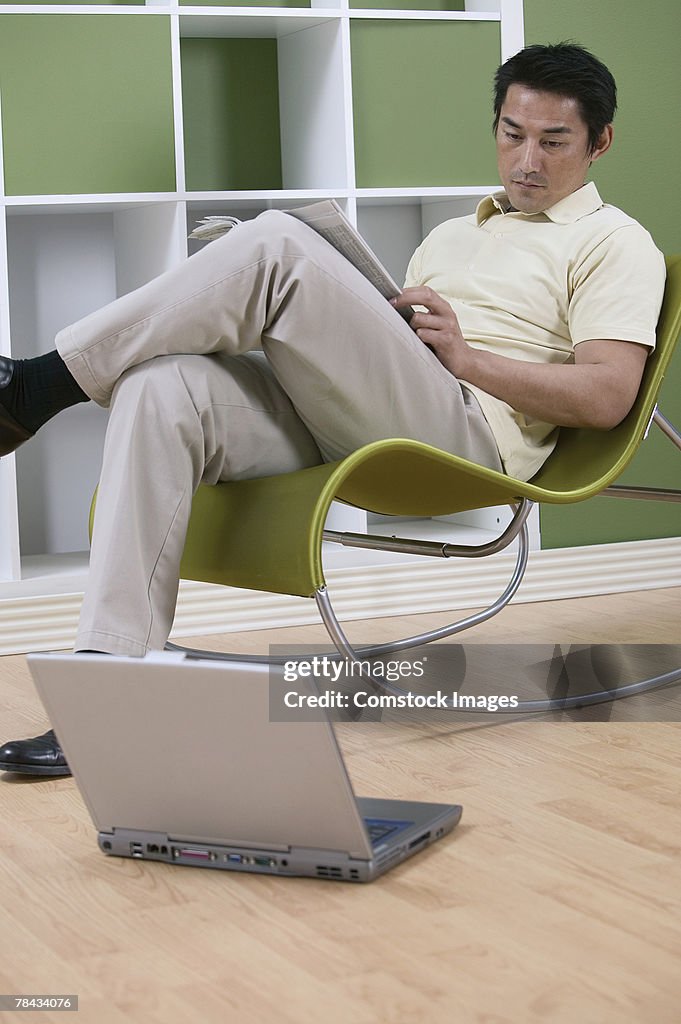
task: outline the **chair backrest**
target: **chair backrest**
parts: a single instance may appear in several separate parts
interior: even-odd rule
[[[661,386],[681,330],[681,255],[667,257],[667,278],[663,303],[657,327],[656,348],[647,361],[640,389],[634,406],[624,421],[611,431],[561,428],[556,450],[530,482],[548,493],[546,500],[551,500],[549,492],[554,492],[556,496],[572,492],[575,500],[597,493],[616,479],[633,457],[644,437],[654,411]]]

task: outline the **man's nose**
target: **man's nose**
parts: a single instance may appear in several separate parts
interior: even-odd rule
[[[529,175],[539,171],[541,164],[541,150],[538,142],[527,138],[524,143],[520,157],[520,169],[524,175]]]

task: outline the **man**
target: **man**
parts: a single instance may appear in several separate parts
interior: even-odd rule
[[[178,571],[193,493],[199,484],[285,472],[344,456],[364,443],[390,436],[410,436],[527,480],[550,454],[560,425],[612,429],[627,414],[637,393],[647,355],[653,345],[664,282],[664,261],[645,230],[619,210],[603,204],[586,172],[611,147],[617,88],[607,68],[580,46],[531,46],[502,65],[495,78],[495,134],[502,193],[481,202],[475,215],[446,222],[431,233],[411,259],[405,290],[392,303],[419,308],[409,325],[350,265],[304,224],[272,210],[230,232],[179,267],[57,335],[57,352],[22,364],[0,360],[0,454],[13,450],[61,408],[90,399],[111,406],[88,582],[75,649],[139,656],[164,644],[173,621]],[[69,774],[53,731],[35,739],[10,742],[0,749],[0,768],[32,774]]]

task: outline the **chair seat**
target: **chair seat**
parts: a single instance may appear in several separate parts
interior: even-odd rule
[[[341,461],[272,477],[200,487],[194,500],[181,568],[182,578],[300,596],[312,596],[324,583],[321,555],[322,533],[331,501],[337,499],[373,512],[406,516],[432,516],[494,505],[517,500],[517,482],[500,473],[493,472],[426,445],[406,439],[391,439],[366,445]]]

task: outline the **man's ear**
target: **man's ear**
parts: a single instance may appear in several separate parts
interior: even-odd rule
[[[598,159],[611,147],[614,136],[614,129],[612,124],[608,124],[604,128],[599,138],[596,146],[590,154],[590,164]]]

